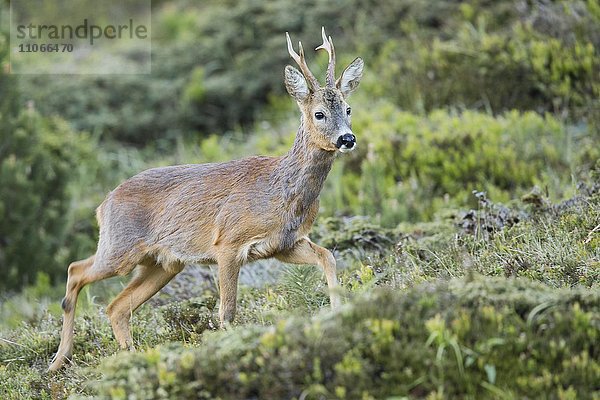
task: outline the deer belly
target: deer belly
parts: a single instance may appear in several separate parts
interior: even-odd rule
[[[244,262],[271,257],[273,254],[277,252],[277,247],[273,240],[269,238],[262,239],[254,239],[248,242],[241,246],[239,253],[239,259],[244,261]]]

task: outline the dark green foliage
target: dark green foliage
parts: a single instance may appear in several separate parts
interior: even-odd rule
[[[498,112],[513,108],[567,113],[572,117],[585,116],[599,122],[598,103],[600,66],[597,50],[600,45],[600,18],[597,1],[558,1],[553,3],[533,2],[526,4],[511,4],[512,15],[499,30],[494,24],[498,17],[494,8],[480,7],[472,3],[461,3],[462,17],[455,17],[459,24],[450,36],[422,37],[414,25],[406,25],[405,30],[412,40],[389,40],[379,55],[378,67],[382,72],[380,78],[388,83],[383,91],[404,107],[415,110],[429,110],[451,104]]]
[[[302,39],[316,76],[323,76],[324,58],[310,50],[320,43],[319,28],[324,25],[340,50],[338,72],[356,55],[364,56],[369,74],[362,88],[371,98],[387,97],[403,108],[420,112],[446,107],[485,109],[497,113],[514,108],[565,113],[572,117],[598,121],[599,70],[597,49],[600,45],[598,0],[567,2],[561,1],[551,5],[536,1],[526,5],[516,2],[445,2],[425,3],[415,0],[390,0],[375,2],[356,0],[336,2],[317,0],[263,2],[256,0],[229,4],[219,2],[154,4],[152,74],[134,76],[33,78],[22,81],[26,99],[33,99],[44,114],[59,113],[78,129],[102,133],[103,137],[140,145],[162,140],[172,143],[175,139],[201,133],[223,132],[239,127],[251,127],[258,116],[274,122],[279,116],[263,111],[285,93],[282,81],[283,67],[291,62],[285,48],[284,32],[289,31],[295,40]]]
[[[203,345],[195,349],[174,345],[132,355],[122,354],[103,363],[105,379],[96,385],[101,395],[116,399],[132,396],[139,398],[234,398],[238,399],[255,398],[384,398],[388,396],[424,397],[431,395],[446,397],[554,397],[560,392],[571,392],[579,398],[591,398],[599,394],[596,384],[600,378],[599,318],[600,298],[597,291],[575,290],[555,290],[523,280],[505,280],[477,279],[473,281],[458,280],[422,285],[403,292],[379,289],[355,301],[338,314],[324,314],[312,320],[294,319],[279,322],[272,328],[246,326],[230,332],[208,335]]]
[[[57,117],[43,117],[37,112],[33,103],[29,102],[24,108],[16,75],[8,75],[8,37],[0,30],[0,125],[0,269],[2,273],[0,288],[16,290],[24,284],[32,284],[41,271],[54,280],[65,275],[67,262],[90,251],[94,241],[92,228],[93,209],[78,203],[75,194],[85,185],[91,185],[84,179],[95,177],[99,168],[95,150],[96,141],[87,134],[74,132],[65,121]],[[5,7],[0,7],[0,20],[4,28],[8,15]]]
[[[19,111],[20,94],[16,89],[17,83],[13,76],[9,74],[9,36],[8,32],[4,30],[7,25],[6,21],[8,21],[8,13],[6,9],[0,5],[0,91],[1,95],[0,98],[0,116],[15,116]]]
[[[403,220],[415,221],[430,220],[438,210],[450,207],[476,206],[472,190],[485,190],[496,199],[505,201],[524,194],[534,186],[547,184],[549,177],[560,176],[571,170],[570,162],[578,155],[569,154],[571,150],[579,152],[579,145],[572,148],[570,144],[593,137],[593,133],[571,130],[549,115],[542,117],[531,112],[522,114],[513,111],[496,117],[474,112],[451,113],[436,111],[424,117],[400,111],[389,104],[379,103],[374,109],[358,114],[353,121],[360,147],[349,157],[345,158],[342,172],[334,171],[322,195],[325,212],[379,216],[383,225],[392,226]],[[552,192],[554,196],[561,197],[561,193]],[[555,190],[564,190],[564,186]]]
[[[79,174],[88,166],[92,166],[94,158],[94,141],[87,135],[74,133],[63,120],[56,118],[43,118],[32,109],[14,118],[0,115],[0,260],[3,278],[0,282],[0,288],[16,288],[25,283],[32,283],[38,271],[46,272],[53,278],[65,273],[68,259],[80,254],[78,245],[82,245],[89,251],[91,237],[85,241],[75,240],[77,229],[73,228],[73,213],[77,208],[70,202],[73,198],[70,185],[78,180]]]
[[[75,129],[97,133],[105,140],[116,139],[124,143],[140,145],[145,145],[161,140],[174,139],[182,134],[182,115],[185,111],[181,93],[184,78],[174,79],[149,78],[145,75],[124,75],[111,78],[83,75],[72,77],[58,76],[48,83],[45,75],[21,81],[21,86],[28,99],[32,99],[41,113],[51,115],[58,114],[70,121]]]
[[[202,334],[205,330],[210,329],[214,330],[218,325],[214,318],[213,313],[217,300],[214,294],[208,291],[201,297],[172,303],[163,307],[162,316],[169,328],[171,339],[179,341],[185,341],[197,337]]]

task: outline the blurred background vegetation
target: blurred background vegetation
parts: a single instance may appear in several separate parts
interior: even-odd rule
[[[321,216],[367,215],[375,222],[391,228],[402,222],[431,221],[444,210],[477,206],[472,190],[485,191],[494,201],[511,202],[535,188],[554,201],[573,196],[577,183],[588,178],[600,156],[600,60],[600,4],[598,0],[564,1],[470,1],[424,2],[416,0],[252,1],[152,1],[152,75],[17,76],[8,74],[8,6],[4,0],[0,9],[0,260],[3,276],[0,287],[13,290],[34,281],[39,272],[47,273],[53,282],[64,280],[67,262],[93,253],[96,237],[94,209],[121,180],[146,168],[176,163],[207,162],[255,154],[283,154],[290,145],[298,124],[298,111],[282,86],[282,69],[289,61],[284,40],[285,30],[311,48],[318,44],[321,24],[325,26],[338,48],[338,69],[359,54],[367,63],[361,90],[349,101],[355,110],[354,128],[359,140],[358,151],[340,158],[323,190]],[[318,77],[324,75],[325,55],[308,52],[308,61]]]

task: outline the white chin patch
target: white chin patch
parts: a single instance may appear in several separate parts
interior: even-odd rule
[[[345,145],[342,145],[339,149],[340,152],[343,153],[348,153],[354,151],[356,148],[357,147],[356,143],[353,147],[349,148]]]

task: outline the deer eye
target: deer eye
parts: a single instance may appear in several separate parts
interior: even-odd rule
[[[325,119],[324,118],[325,116],[323,112],[317,112],[314,114],[316,119],[319,120]]]
[[[351,115],[351,111],[352,111],[350,107],[349,106],[346,110],[347,115],[349,116]]]

